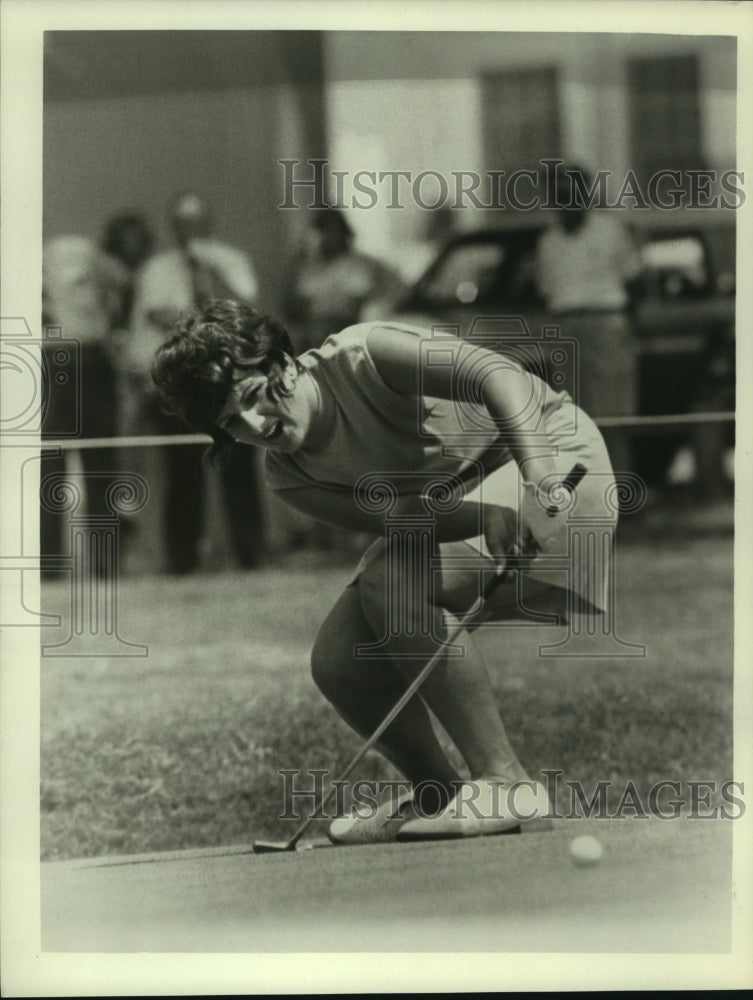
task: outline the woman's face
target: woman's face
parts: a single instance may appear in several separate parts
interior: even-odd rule
[[[257,369],[238,371],[238,377],[217,420],[217,424],[236,441],[286,453],[293,453],[301,448],[311,427],[314,411],[311,397],[291,361],[288,366],[285,377],[286,388],[292,389],[291,394],[277,397],[270,394],[268,377]]]

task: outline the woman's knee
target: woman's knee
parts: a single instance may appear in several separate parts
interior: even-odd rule
[[[354,646],[369,640],[368,628],[362,620],[358,595],[356,586],[351,586],[346,589],[321,626],[314,642],[310,658],[312,678],[318,687],[326,697],[348,684],[348,679],[353,670]]]
[[[341,654],[337,649],[330,630],[324,625],[318,634],[313,646],[310,659],[311,673],[314,682],[321,692],[326,696],[334,691],[340,686]]]
[[[381,557],[371,562],[360,575],[357,582],[359,599],[363,613],[373,628],[375,618],[383,618],[385,603],[385,559]]]

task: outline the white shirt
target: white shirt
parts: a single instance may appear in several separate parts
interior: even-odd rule
[[[132,333],[129,355],[130,366],[145,373],[150,369],[154,353],[165,337],[164,330],[153,322],[149,315],[158,311],[186,312],[194,306],[194,291],[192,275],[185,251],[175,248],[153,255],[143,266],[136,281],[132,321]],[[195,260],[213,270],[232,294],[245,301],[254,301],[258,288],[256,277],[248,256],[240,250],[213,240],[193,240],[189,246],[189,253]]]
[[[624,282],[636,274],[639,266],[636,251],[623,223],[612,215],[593,210],[587,212],[582,226],[576,232],[568,233],[557,224],[543,234],[539,242],[537,254],[537,284],[549,307],[556,311],[587,309],[622,309],[628,304]]]
[[[60,325],[63,336],[86,344],[103,342],[109,330],[109,319],[106,308],[105,287],[102,279],[101,256],[94,242],[87,238],[73,235],[56,237],[45,242],[43,252],[43,302],[45,315],[50,324]]]

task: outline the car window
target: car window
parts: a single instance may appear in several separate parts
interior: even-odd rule
[[[535,235],[524,234],[524,238],[463,243],[449,247],[421,282],[420,293],[422,301],[429,306],[452,305],[524,304],[536,299],[535,284]]]
[[[470,304],[488,299],[495,285],[503,264],[507,256],[505,248],[500,244],[466,244],[450,249],[427,277],[422,291],[424,296],[429,302],[439,304]]]
[[[650,295],[666,300],[675,300],[693,298],[705,293],[709,290],[711,279],[705,246],[700,237],[694,234],[684,234],[672,236],[651,237],[640,248],[641,263],[645,282]]]

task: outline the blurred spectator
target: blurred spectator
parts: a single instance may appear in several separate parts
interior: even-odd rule
[[[169,219],[175,241],[174,248],[158,253],[145,262],[136,281],[131,340],[128,359],[132,385],[139,398],[139,432],[161,434],[187,434],[191,431],[180,419],[164,413],[150,377],[153,354],[180,315],[217,297],[253,302],[258,291],[254,269],[245,253],[213,238],[213,215],[207,202],[191,191],[176,195],[169,207]],[[198,568],[205,509],[205,445],[174,445],[163,449],[166,481],[163,523],[169,571],[180,575]],[[262,503],[255,456],[251,449],[240,449],[219,473],[234,548],[243,568],[258,567],[264,556]]]
[[[135,421],[133,408],[136,401],[130,386],[125,362],[130,340],[130,327],[137,273],[152,252],[154,240],[150,226],[144,216],[136,212],[121,212],[108,219],[104,226],[100,244],[102,273],[105,302],[111,328],[110,337],[116,368],[118,407],[118,434],[127,435],[133,428]],[[128,518],[121,518],[121,525],[129,531],[134,527]],[[122,461],[130,461],[123,455]]]
[[[101,243],[107,288],[108,304],[112,325],[115,330],[127,330],[130,325],[134,294],[134,283],[137,272],[151,254],[153,247],[153,235],[146,219],[138,213],[124,212],[110,218],[105,225]]]
[[[319,347],[330,335],[373,316],[380,318],[389,314],[405,288],[398,274],[379,260],[355,249],[355,233],[344,215],[338,208],[312,210],[310,222],[292,262],[283,290],[282,313],[297,353]],[[290,510],[285,512],[289,542],[294,547],[312,546],[324,550],[349,549],[362,543],[362,538],[354,538]]]
[[[298,353],[319,346],[330,335],[362,320],[366,306],[374,307],[383,315],[388,315],[392,304],[399,296],[403,287],[399,275],[378,260],[355,249],[353,230],[340,210],[332,209],[315,210],[301,246],[293,260],[283,294],[282,311]]]
[[[401,244],[396,257],[398,270],[403,281],[409,285],[420,279],[450,239],[457,234],[456,211],[445,204],[437,208],[424,211],[422,238]]]
[[[563,338],[573,338],[578,345],[577,386],[566,386],[580,406],[594,418],[605,416],[634,416],[638,409],[638,356],[632,333],[629,288],[639,274],[639,257],[620,215],[587,207],[581,192],[592,187],[592,179],[582,167],[567,167],[558,175],[557,194],[558,211],[556,221],[542,236],[538,244],[536,267],[538,288],[547,305],[556,314]],[[615,472],[629,472],[633,469],[630,430],[604,428],[603,432]]]
[[[691,429],[689,437],[695,466],[695,493],[699,499],[710,502],[728,498],[733,490],[733,470],[725,463],[734,456],[735,422],[720,422],[710,421],[694,424]],[[717,339],[709,340],[704,353],[703,368],[706,374],[702,384],[698,389],[691,409],[696,414],[735,410],[735,342],[734,325],[730,324]]]
[[[110,337],[111,325],[107,307],[106,280],[102,266],[102,255],[93,241],[78,234],[47,239],[43,248],[42,318],[44,327],[60,327],[60,338],[42,340],[42,350],[46,376],[42,437],[48,439],[70,434],[75,425],[81,438],[115,437],[118,421],[115,365]],[[40,552],[44,557],[67,554],[67,540],[62,538],[68,515],[56,514],[42,507],[40,525]],[[80,449],[80,460],[85,473],[113,473],[117,467],[116,454],[112,448]],[[111,482],[107,476],[91,475],[85,479],[85,505],[89,516],[108,514],[104,493]],[[67,471],[66,455],[44,450],[40,478]],[[67,350],[63,341],[75,341],[74,350]],[[61,356],[68,359],[66,370],[61,371]],[[67,376],[59,380],[54,373]]]

